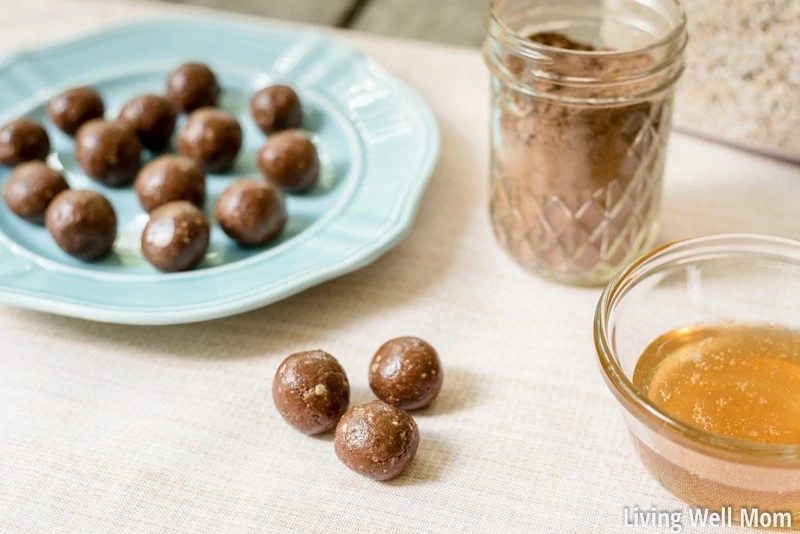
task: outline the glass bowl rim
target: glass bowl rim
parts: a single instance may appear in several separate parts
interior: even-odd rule
[[[752,256],[775,260],[779,258],[796,264],[800,271],[800,240],[757,233],[721,233],[672,241],[652,250],[630,264],[614,277],[603,291],[596,309],[593,332],[595,345],[600,367],[608,386],[626,410],[643,423],[654,429],[666,429],[689,443],[708,447],[712,449],[761,459],[800,461],[800,445],[770,444],[728,437],[708,431],[681,421],[659,408],[637,389],[621,368],[607,338],[608,317],[619,291],[636,276],[646,279],[657,262],[677,251],[684,251],[683,260],[699,257],[704,248],[729,244],[730,251],[748,246],[770,246],[792,252],[782,255],[770,254],[748,251]]]

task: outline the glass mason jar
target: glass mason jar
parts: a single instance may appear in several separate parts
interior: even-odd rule
[[[555,281],[579,285],[597,285],[608,281],[620,268],[649,248],[657,235],[666,145],[671,125],[673,88],[684,69],[683,55],[687,40],[684,14],[677,0],[493,0],[488,14],[484,57],[492,75],[491,173],[490,212],[495,234],[501,244],[528,270]]]

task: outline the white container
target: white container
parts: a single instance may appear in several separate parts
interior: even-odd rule
[[[800,0],[682,0],[687,14],[690,39],[686,58],[687,68],[679,85],[675,111],[675,124],[679,129],[784,158],[800,161]]]

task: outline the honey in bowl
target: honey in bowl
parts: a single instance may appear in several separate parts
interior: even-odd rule
[[[644,392],[654,404],[673,416],[710,432],[734,438],[772,444],[800,445],[800,332],[785,327],[765,325],[730,325],[726,326],[686,328],[673,331],[659,337],[644,352],[637,364],[633,377],[634,384]]]
[[[648,396],[651,402],[676,419],[719,435],[763,444],[800,445],[800,332],[783,326],[732,324],[683,328],[663,334],[649,345],[638,360],[633,376],[633,384]],[[723,473],[713,465],[714,459],[701,460],[691,469],[673,463],[634,436],[634,443],[645,465],[652,474],[675,494],[693,505],[714,508],[731,506],[741,508],[758,506],[762,509],[800,511],[800,493],[796,491],[753,490],[753,478],[761,479],[760,474],[749,474],[742,468],[740,485],[735,472],[727,472],[725,483],[696,473]]]

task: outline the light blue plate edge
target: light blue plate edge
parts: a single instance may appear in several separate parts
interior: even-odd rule
[[[338,259],[323,272],[311,272],[295,278],[291,283],[260,294],[249,295],[217,305],[212,302],[191,308],[140,311],[110,306],[92,306],[53,295],[43,296],[0,284],[0,304],[100,322],[136,325],[167,325],[200,322],[239,314],[268,305],[301,292],[314,286],[360,269],[373,262],[401,242],[410,231],[428,182],[438,159],[441,143],[439,130],[434,114],[427,104],[416,92],[393,76],[358,48],[336,40],[336,46],[350,54],[354,62],[359,62],[371,75],[398,92],[414,111],[424,128],[426,152],[420,157],[416,171],[409,178],[415,187],[408,189],[411,193],[397,212],[389,227],[376,239],[363,245],[358,252]],[[115,26],[65,41],[38,48],[18,51],[0,59],[0,70],[25,62],[28,55],[45,55],[66,46],[84,46],[92,42],[110,38],[121,29],[134,29],[145,30],[149,27],[172,24],[203,23],[231,24],[245,26],[252,30],[280,32],[306,36],[310,39],[334,40],[327,33],[303,29],[296,30],[263,22],[244,21],[240,18],[223,16],[214,19],[198,16],[150,19]]]

